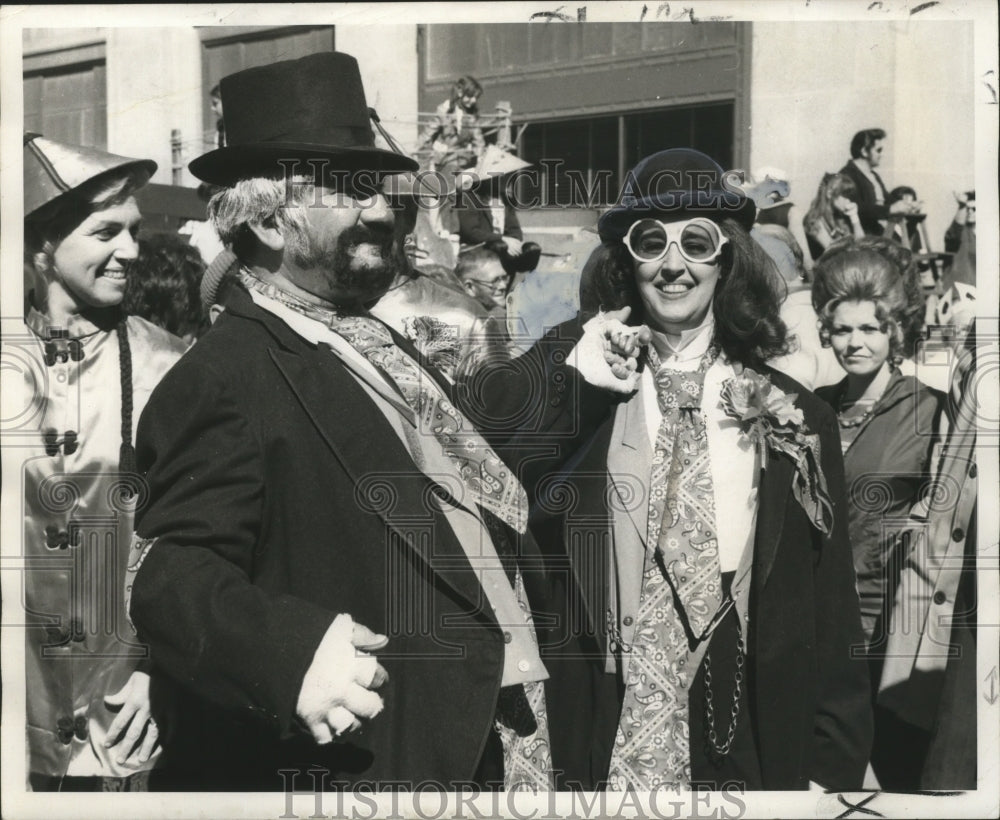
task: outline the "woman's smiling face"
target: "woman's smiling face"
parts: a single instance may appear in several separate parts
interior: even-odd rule
[[[634,261],[637,288],[643,304],[645,321],[653,330],[674,334],[699,327],[711,309],[716,286],[720,277],[721,267],[717,261],[703,263],[691,262],[684,258],[676,242],[672,242],[662,258],[652,261]],[[678,223],[679,227],[690,220]]]
[[[129,197],[121,203],[92,213],[58,244],[51,253],[51,269],[49,273],[49,288],[62,290],[78,309],[111,307],[119,304],[124,296],[128,270],[138,253],[137,236],[141,218],[135,198]]]

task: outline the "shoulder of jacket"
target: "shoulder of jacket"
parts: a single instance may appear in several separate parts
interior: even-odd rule
[[[155,350],[175,354],[175,357],[179,357],[189,349],[188,343],[160,327],[139,316],[129,315],[126,320],[128,331],[134,338],[142,340]]]
[[[201,384],[208,383],[215,385],[234,383],[247,378],[252,379],[259,375],[261,362],[270,361],[265,352],[269,346],[278,346],[265,327],[255,320],[240,315],[223,313],[212,328],[195,343],[176,364],[169,374],[174,380],[185,379]]]
[[[830,405],[818,395],[791,377],[766,365],[763,370],[770,376],[772,384],[787,393],[794,393],[796,397],[795,404],[802,410],[808,425],[815,428],[824,423],[833,422],[834,412]]]

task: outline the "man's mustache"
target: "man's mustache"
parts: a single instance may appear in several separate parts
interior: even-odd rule
[[[387,254],[391,250],[395,237],[394,231],[390,228],[355,225],[344,230],[340,235],[338,244],[344,248],[364,244],[374,245]]]

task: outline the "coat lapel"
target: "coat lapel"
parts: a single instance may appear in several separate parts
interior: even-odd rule
[[[450,527],[426,502],[433,482],[418,470],[396,433],[342,364],[331,351],[301,342],[298,351],[275,348],[270,349],[271,358],[319,432],[352,480],[359,505],[373,510],[385,520],[388,526],[456,592],[478,607],[482,598],[481,587]],[[410,527],[411,523],[423,522],[439,534],[425,544]],[[391,500],[391,506],[380,502],[379,489],[386,483],[392,484],[392,492],[381,496]],[[368,495],[372,496],[370,505],[365,500]],[[442,563],[455,568],[445,570]]]
[[[614,579],[616,587],[614,596],[615,620],[620,624],[624,615],[633,615],[638,612],[646,557],[646,542],[648,530],[649,483],[652,464],[652,456],[643,407],[641,392],[617,409],[610,447],[608,454],[608,468],[617,490],[616,507],[613,511],[614,521]],[[622,639],[627,645],[632,642],[635,625],[633,620],[630,626],[622,624]]]
[[[647,432],[641,396],[638,392],[632,399],[619,406],[615,415],[607,461],[608,470],[612,478],[620,508],[625,510],[634,527],[643,546],[647,538],[648,507],[647,488],[652,465],[652,453]]]

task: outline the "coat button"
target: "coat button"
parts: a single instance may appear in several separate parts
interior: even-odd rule
[[[89,733],[88,722],[85,715],[78,715],[75,719],[73,728],[75,737],[79,740],[83,741],[88,739]]]
[[[503,637],[505,644],[510,644],[512,641],[512,634],[508,631],[504,631]]]
[[[46,546],[50,549],[66,549],[69,545],[69,532],[65,529],[60,529],[55,525],[47,525],[45,529],[45,538]]]
[[[59,454],[60,449],[58,432],[53,428],[48,428],[42,434],[43,444],[46,454],[53,457]]]
[[[56,729],[56,733],[59,741],[65,745],[69,745],[72,741],[74,732],[74,720],[70,717],[62,717],[57,720]]]
[[[952,534],[952,539],[957,542],[962,541],[965,535],[964,530],[960,528],[956,528]]]
[[[632,626],[634,622],[632,616],[626,616],[623,620],[623,624],[626,626]]]
[[[45,633],[48,643],[53,644],[60,644],[65,643],[69,636],[65,629],[54,625],[49,625],[45,627]]]
[[[523,659],[517,662],[517,666],[518,670],[522,672],[528,672],[530,668],[530,664],[529,661]]]
[[[940,605],[945,603],[947,599],[946,595],[943,591],[939,591],[935,592],[933,598],[934,603]]]

